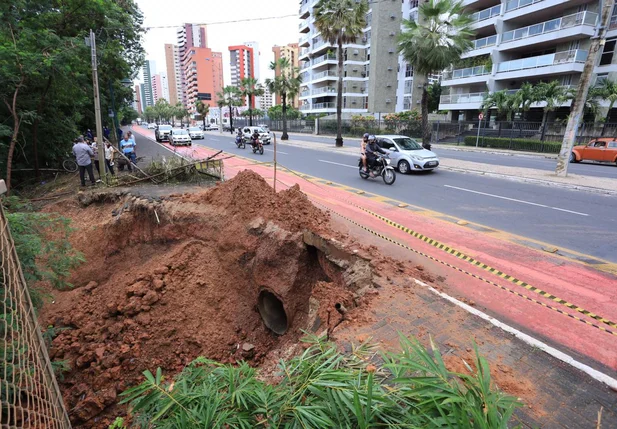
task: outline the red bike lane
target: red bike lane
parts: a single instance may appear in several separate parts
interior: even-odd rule
[[[409,207],[400,207],[385,199],[320,179],[278,168],[277,181],[281,188],[297,185],[317,204],[330,210],[354,228],[363,230],[374,238],[370,244],[399,247],[401,259],[425,266],[427,270],[445,278],[438,287],[451,295],[462,298],[496,317],[556,346],[560,345],[592,359],[613,370],[617,369],[617,279],[610,274],[604,273],[578,262],[520,245],[415,211]],[[274,168],[235,156],[224,161],[225,177],[230,178],[244,169],[253,169],[272,184]],[[217,151],[201,146],[175,148],[164,145],[182,156],[199,159],[213,155]],[[153,138],[153,131],[135,128],[142,135]]]

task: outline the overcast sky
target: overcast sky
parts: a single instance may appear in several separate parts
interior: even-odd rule
[[[135,0],[144,14],[144,27],[172,26],[172,28],[152,28],[146,32],[144,42],[146,53],[146,59],[156,61],[156,73],[165,71],[164,43],[177,43],[176,28],[184,23],[210,24],[215,22],[294,15],[290,17],[249,22],[208,25],[208,43],[210,48],[223,53],[224,77],[225,85],[230,84],[229,58],[228,46],[254,41],[259,43],[260,53],[260,82],[271,75],[267,67],[273,59],[272,46],[298,42],[298,19],[299,2],[294,0]]]

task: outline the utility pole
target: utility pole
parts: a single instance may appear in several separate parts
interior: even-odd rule
[[[610,18],[616,0],[604,0],[601,12],[601,19],[596,28],[596,33],[591,42],[588,55],[578,86],[577,92],[571,106],[570,113],[564,137],[557,161],[555,172],[557,176],[566,177],[571,153],[578,131],[579,126],[583,116],[585,103],[590,89],[592,75],[596,64],[598,51],[604,47]]]
[[[99,163],[99,167],[101,178],[106,182],[105,162],[104,151],[105,149],[103,141],[103,135],[101,115],[100,101],[98,81],[96,45],[95,35],[91,29],[90,31],[89,44],[91,48],[92,68],[95,115]]]

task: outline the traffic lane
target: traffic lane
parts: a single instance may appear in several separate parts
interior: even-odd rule
[[[449,150],[445,149],[440,150],[438,146],[433,146],[432,150],[441,158],[483,163],[491,165],[498,165],[512,167],[516,167],[538,169],[546,171],[554,171],[556,164],[556,160],[552,159],[517,156],[500,155]],[[571,173],[596,177],[617,178],[617,169],[614,164],[597,164],[582,162],[584,163],[570,163],[568,170]]]
[[[280,150],[278,160],[281,165],[294,170],[371,192],[508,232],[617,262],[617,235],[610,226],[616,221],[617,198],[608,196],[521,183],[438,169],[431,173],[417,173],[405,176],[398,174],[394,186],[386,186],[381,179],[362,180],[357,173],[357,157],[287,145],[279,145]],[[266,151],[264,155],[255,155],[248,150],[237,149],[231,137],[208,139],[204,144],[259,160],[272,161],[272,151]]]
[[[432,149],[441,158],[459,160],[512,167],[530,168],[548,171],[554,171],[556,164],[556,160],[547,158],[528,156],[521,156],[506,154],[496,154],[481,152],[475,152],[460,150],[454,150],[444,149],[442,145],[433,145]],[[617,167],[613,164],[598,164],[584,162],[580,163],[574,163],[569,165],[569,173],[598,177],[617,178]],[[303,141],[319,143],[334,143],[334,137],[318,136],[306,134],[296,135],[293,137]],[[354,147],[359,145],[358,139],[345,139],[346,145]]]

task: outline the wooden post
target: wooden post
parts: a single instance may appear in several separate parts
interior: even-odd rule
[[[273,131],[273,144],[274,156],[273,160],[274,160],[273,164],[274,164],[273,185],[275,193],[276,193],[277,169],[277,144],[276,135]]]

